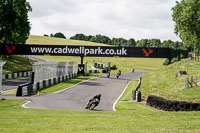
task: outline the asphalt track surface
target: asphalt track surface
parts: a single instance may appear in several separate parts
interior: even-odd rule
[[[19,85],[29,82],[31,82],[31,78],[29,77],[26,78],[16,79],[4,81],[2,83],[2,91],[12,90],[17,88]]]
[[[147,73],[147,72],[136,71],[133,73],[126,73],[121,75],[119,79],[116,78],[116,75],[112,75],[109,79],[105,76],[103,76],[85,81],[66,89],[59,92],[48,94],[38,96],[36,95],[29,97],[24,98],[29,101],[29,102],[24,105],[25,107],[30,108],[48,109],[67,110],[86,110],[85,106],[89,99],[98,94],[102,95],[100,104],[94,110],[113,111],[113,106],[115,102],[119,97],[122,93],[126,87],[128,83],[134,79],[138,78]]]
[[[2,91],[12,90],[17,88],[19,85],[26,83],[31,82],[31,78],[29,77],[25,78],[23,78],[10,80],[4,81],[2,83]],[[36,57],[29,55],[28,57],[33,59],[39,62],[40,60],[40,62],[44,61],[49,62],[47,60]]]

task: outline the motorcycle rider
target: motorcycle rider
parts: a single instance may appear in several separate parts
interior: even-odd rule
[[[95,99],[97,98],[100,102],[101,96],[101,94],[97,95],[92,98]]]
[[[121,74],[121,70],[118,70],[118,72],[116,76],[117,78],[118,79]]]
[[[111,77],[110,76],[110,71],[108,70],[107,74],[107,78]]]
[[[84,108],[88,109],[88,104],[92,104],[90,103],[94,101],[97,107],[100,102],[101,96],[101,94],[100,94],[95,96],[91,99],[90,99],[86,107]]]

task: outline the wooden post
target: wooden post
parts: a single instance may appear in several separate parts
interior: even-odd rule
[[[192,81],[191,82],[195,84],[196,87],[197,85],[197,84],[194,80],[192,75]]]
[[[189,84],[188,86],[189,82],[189,78],[187,76],[185,79],[185,89],[189,88]]]
[[[193,87],[193,76],[191,76],[191,87]],[[195,59],[196,61],[196,58]]]

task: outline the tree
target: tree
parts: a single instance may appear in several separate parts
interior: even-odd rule
[[[96,42],[100,43],[109,44],[111,40],[110,39],[110,38],[104,35],[102,35],[98,34],[97,36],[96,34]]]
[[[171,40],[164,40],[161,45],[163,48],[172,48],[174,44],[175,43]]]
[[[57,33],[52,37],[62,38],[66,39],[65,35],[63,33],[59,32]]]
[[[96,38],[93,36],[88,40],[91,42],[96,42]]]
[[[188,47],[192,46],[194,48],[194,52],[196,53],[200,53],[200,7],[200,1],[198,0],[183,0],[180,2],[176,2],[176,5],[172,8],[173,12],[172,16],[174,21],[175,21],[175,26],[174,30],[177,35],[181,38],[185,45],[189,46]]]
[[[147,39],[142,39],[138,41],[137,42],[137,47],[149,47],[149,40]]]
[[[54,35],[52,34],[50,34],[50,37],[54,37]]]
[[[28,4],[30,3],[25,0],[0,0],[0,43],[7,44],[24,44],[28,38],[28,37],[30,33],[30,29],[31,29],[29,20],[28,19],[28,12],[33,10],[30,8],[32,7]]]
[[[85,41],[89,41],[94,37],[91,35],[88,36],[87,35]]]
[[[45,37],[49,37],[49,35],[45,34],[44,35]]]
[[[135,47],[136,45],[136,41],[132,38],[127,41],[127,46],[131,47]]]
[[[123,38],[113,38],[112,40],[112,44],[116,46],[126,46],[127,42],[128,41]]]
[[[150,39],[149,42],[149,46],[152,47],[158,48],[161,47],[161,43],[160,39]]]
[[[86,36],[83,34],[77,34],[74,36],[70,37],[70,39],[77,40],[87,40]]]

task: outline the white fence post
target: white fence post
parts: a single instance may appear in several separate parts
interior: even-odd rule
[[[189,84],[188,86],[189,82],[189,78],[187,76],[185,79],[185,89],[189,88]]]

